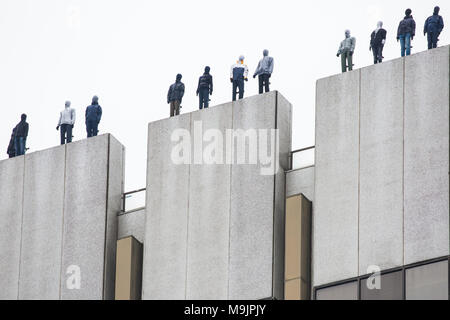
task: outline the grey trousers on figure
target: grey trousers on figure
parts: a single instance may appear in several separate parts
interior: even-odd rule
[[[352,55],[350,55],[350,51],[345,51],[341,53],[341,60],[342,72],[347,72],[347,66],[349,71],[353,70]]]

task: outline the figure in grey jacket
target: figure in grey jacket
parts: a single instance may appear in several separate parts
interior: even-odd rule
[[[72,142],[72,130],[74,127],[75,122],[76,118],[76,114],[75,109],[71,108],[70,109],[71,103],[70,101],[66,101],[65,104],[65,108],[64,110],[60,112],[60,115],[58,123],[56,130],[60,129],[61,145]]]
[[[263,52],[263,57],[259,62],[253,77],[254,79],[257,75],[258,76],[259,82],[259,94],[263,94],[263,86],[265,90],[265,92],[269,92],[270,91],[269,86],[270,85],[269,78],[270,78],[273,71],[274,64],[274,60],[273,58],[268,56],[269,52],[266,48]]]
[[[172,117],[176,115],[179,115],[180,111],[180,107],[185,90],[185,85],[181,82],[182,76],[181,74],[177,74],[176,78],[176,82],[169,87],[169,89],[167,97],[167,103],[170,104],[170,117]]]
[[[351,35],[350,30],[346,30],[345,33],[345,38],[341,43],[339,49],[337,53],[337,57],[341,56],[341,62],[342,72],[347,72],[347,67],[350,72],[353,68],[353,56],[356,44],[356,40],[353,36],[352,38]]]

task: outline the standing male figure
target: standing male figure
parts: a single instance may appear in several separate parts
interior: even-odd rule
[[[14,142],[15,154],[17,156],[24,155],[26,150],[26,140],[28,135],[29,129],[29,125],[26,121],[27,117],[25,113],[21,115],[21,120],[17,125],[14,130],[15,130]]]
[[[248,69],[247,65],[244,64],[244,57],[242,54],[237,62],[237,63],[231,66],[230,76],[230,80],[232,84],[232,101],[236,101],[237,88],[238,90],[239,88],[239,99],[242,99],[244,95],[244,81],[248,81]]]
[[[409,56],[411,52],[411,42],[415,35],[416,24],[411,14],[412,12],[411,8],[405,11],[405,16],[403,20],[399,23],[397,37],[397,41],[400,41],[401,49],[401,57]]]
[[[72,142],[72,130],[74,127],[76,115],[75,113],[75,109],[71,108],[70,109],[71,103],[70,101],[66,101],[65,104],[65,108],[64,110],[60,112],[60,115],[58,123],[56,130],[58,130],[61,128],[60,134],[61,138],[61,145]]]
[[[199,95],[199,109],[208,108],[209,106],[209,95],[212,95],[213,89],[213,80],[211,75],[210,74],[210,67],[206,65],[204,72],[204,74],[199,78],[198,87],[196,93],[198,97]]]
[[[85,121],[87,133],[87,134],[88,139],[90,137],[97,136],[98,132],[98,126],[100,122],[102,115],[102,109],[100,105],[98,103],[99,98],[95,95],[92,100],[92,104],[86,108],[85,117]]]
[[[167,97],[167,103],[170,104],[170,117],[172,117],[176,115],[179,115],[180,111],[180,106],[184,95],[185,87],[183,83],[181,82],[182,76],[181,74],[177,74],[176,78],[176,82],[170,86]]]
[[[428,45],[428,49],[437,48],[437,43],[439,40],[438,38],[444,27],[443,17],[439,15],[440,8],[437,5],[434,9],[433,15],[428,18],[425,22],[424,29],[424,35],[428,34],[427,35]]]
[[[351,35],[350,30],[346,30],[345,33],[345,39],[341,42],[340,47],[337,53],[337,57],[341,56],[341,63],[342,71],[343,73],[347,71],[347,67],[350,72],[353,68],[353,63],[352,59],[354,52],[356,44],[356,40],[353,36],[352,38]]]
[[[382,28],[384,22],[380,21],[377,24],[377,28],[372,32],[371,37],[370,46],[369,50],[372,50],[374,58],[374,64],[381,63],[383,58],[382,54],[384,45],[386,40],[386,34],[387,34],[386,30]]]
[[[259,62],[253,77],[254,79],[257,75],[258,76],[259,84],[259,94],[263,94],[263,86],[265,90],[265,92],[269,92],[270,91],[269,86],[270,85],[269,80],[273,71],[274,62],[273,58],[268,56],[269,52],[266,48],[263,52],[263,57]]]

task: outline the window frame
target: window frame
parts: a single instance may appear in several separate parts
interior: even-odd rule
[[[445,256],[427,260],[389,269],[383,270],[379,273],[382,276],[390,273],[402,271],[402,300],[406,300],[406,270],[411,269],[418,267],[432,264],[440,262],[447,261],[448,263],[448,284],[447,282],[448,290],[448,300],[450,300],[450,255]],[[361,300],[361,282],[371,276],[371,274],[367,274],[359,276],[338,281],[323,285],[313,287],[313,300],[317,300],[317,291],[340,285],[346,284],[352,282],[357,282],[357,300]]]

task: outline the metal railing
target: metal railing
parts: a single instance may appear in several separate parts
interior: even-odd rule
[[[140,189],[124,193],[122,196],[122,213],[138,209],[143,208],[145,207],[146,189],[147,188],[144,188]]]
[[[304,168],[315,165],[315,146],[311,146],[309,147],[308,147],[296,150],[290,152],[289,159],[290,170],[292,170]]]

